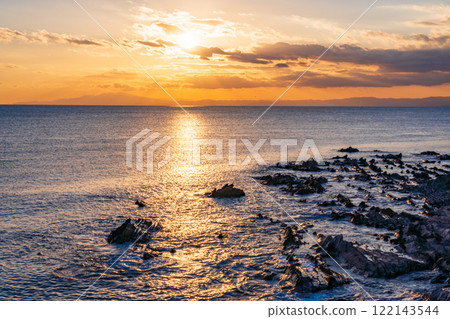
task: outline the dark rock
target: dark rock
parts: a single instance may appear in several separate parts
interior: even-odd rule
[[[431,293],[429,293],[424,295],[424,299],[428,301],[450,301],[450,288],[448,287],[442,287],[434,289]]]
[[[286,169],[291,169],[297,171],[307,171],[311,172],[316,171],[320,171],[320,169],[318,166],[318,164],[314,159],[310,158],[309,160],[298,163],[296,162],[291,162],[284,164],[278,163],[277,162],[276,167]]]
[[[324,207],[335,206],[336,204],[336,202],[332,200],[330,201],[324,201],[317,204],[319,206]]]
[[[331,289],[337,286],[345,284],[349,282],[348,278],[344,275],[330,269],[325,262],[321,262],[320,264],[316,265],[312,271],[297,265],[291,264],[288,265],[284,268],[280,283],[283,289],[293,289],[302,292],[315,292],[320,290]]]
[[[274,175],[268,175],[257,178],[261,180],[261,184],[268,185],[284,185],[296,183],[297,179],[295,176],[288,174],[282,174],[278,173]]]
[[[450,160],[450,155],[446,154],[442,154],[444,155],[440,155],[436,156],[437,159],[442,160]]]
[[[303,244],[301,240],[302,236],[297,233],[297,226],[295,225],[291,225],[283,229],[282,238],[283,249],[293,248],[297,248],[300,244]]]
[[[439,155],[439,153],[432,151],[423,151],[425,152],[421,152],[419,155],[435,156]]]
[[[343,149],[338,150],[338,152],[344,152],[351,153],[358,152],[360,151],[356,148],[354,148],[350,146],[351,147],[345,148],[341,148]]]
[[[139,207],[143,207],[147,205],[148,204],[144,201],[136,200],[135,204],[139,206]]]
[[[335,196],[334,197],[335,201],[336,200],[345,206],[345,207],[350,208],[354,207],[354,205],[351,201],[351,200],[344,196],[345,195],[339,194]]]
[[[211,192],[205,194],[209,197],[216,198],[235,198],[245,196],[245,194],[243,190],[236,188],[235,188],[233,184],[226,184],[220,189],[215,189]]]
[[[126,242],[130,242],[145,243],[149,241],[151,237],[151,231],[159,229],[158,225],[150,221],[147,221],[143,219],[138,219],[135,224],[131,222],[131,219],[127,219],[123,224],[116,229],[111,232],[107,239],[108,243],[115,243],[120,244]]]
[[[414,172],[413,174],[414,178],[419,179],[430,179],[430,177],[428,173],[424,172]]]
[[[300,178],[296,184],[289,185],[281,189],[288,192],[292,195],[296,194],[300,195],[316,193],[321,193],[325,191],[325,188],[321,185],[327,182],[327,179],[323,177],[315,177],[311,176],[307,178]]]
[[[154,258],[160,256],[161,254],[160,252],[152,249],[147,248],[144,252],[143,257],[144,260],[146,260]]]
[[[402,154],[400,153],[398,154],[392,154],[380,155],[376,155],[376,157],[384,159],[388,159],[401,160],[402,158]]]
[[[369,166],[369,168],[373,171],[377,173],[381,173],[382,171],[383,170],[375,165],[376,164],[371,163]]]
[[[323,236],[319,236],[319,242],[326,252],[327,251],[333,257],[338,258],[344,262],[346,266],[356,269],[362,274],[368,277],[387,278],[391,278],[414,271],[424,269],[427,264],[410,259],[405,258],[391,252],[385,252],[376,249],[372,250],[365,250],[362,248],[344,240],[342,235],[332,236]]]
[[[273,272],[267,269],[264,269],[262,273],[258,276],[261,278],[265,280],[270,281],[276,276],[276,273]]]

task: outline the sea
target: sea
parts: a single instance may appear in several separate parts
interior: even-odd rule
[[[117,106],[11,106],[0,106],[0,300],[355,300],[369,294],[376,300],[401,300],[410,298],[428,284],[414,279],[422,274],[417,272],[390,279],[367,278],[347,268],[352,278],[349,284],[318,292],[285,291],[278,280],[287,261],[280,240],[280,224],[258,219],[257,214],[263,214],[281,223],[310,223],[312,232],[324,234],[342,234],[348,240],[379,249],[393,249],[388,244],[372,236],[377,230],[331,219],[328,211],[318,208],[317,203],[342,192],[358,205],[363,196],[356,188],[343,187],[350,181],[346,172],[339,173],[348,179],[343,183],[333,181],[334,172],[317,173],[329,178],[325,193],[292,196],[277,187],[260,185],[256,177],[281,172],[276,163],[284,160],[295,161],[303,150],[313,158],[319,153],[325,162],[337,155],[340,148],[351,146],[360,149],[350,157],[369,159],[384,153],[402,153],[405,162],[423,160],[418,154],[424,150],[450,154],[450,108],[436,107],[273,107],[256,122],[265,107],[199,107],[182,109],[171,107]],[[162,229],[153,234],[148,246],[161,251],[158,256],[144,261],[142,245],[108,244],[106,238],[111,231],[128,219],[144,218],[158,222]],[[217,199],[208,197],[204,194],[226,184],[233,184],[244,191],[246,196],[234,199]],[[387,199],[374,190],[377,206],[415,213],[417,209]],[[314,240],[305,237],[306,242],[295,254],[308,267],[306,257]],[[271,281],[261,278],[263,270],[278,274]],[[132,143],[126,142],[141,132],[148,134]],[[135,200],[144,200],[148,205],[138,208]],[[308,176],[310,172],[293,172],[299,176]],[[280,152],[283,140],[286,144],[286,153]],[[450,163],[437,163],[445,169]]]

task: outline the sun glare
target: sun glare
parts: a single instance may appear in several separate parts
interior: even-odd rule
[[[185,49],[191,49],[197,46],[198,44],[198,40],[196,36],[194,34],[190,33],[186,33],[181,35],[179,41],[178,41],[180,46]]]

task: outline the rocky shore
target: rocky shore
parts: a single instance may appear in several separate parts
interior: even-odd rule
[[[278,186],[282,192],[302,198],[299,202],[306,202],[308,195],[318,193],[329,193],[329,200],[317,203],[318,209],[337,222],[342,222],[374,229],[378,234],[376,239],[384,241],[390,250],[375,249],[364,244],[364,237],[358,242],[345,239],[348,234],[307,234],[317,242],[309,248],[311,252],[306,258],[299,255],[298,246],[305,244],[302,240],[309,227],[298,228],[296,224],[283,225],[280,248],[286,256],[286,265],[281,274],[271,274],[270,279],[276,278],[283,289],[313,292],[349,283],[347,270],[364,277],[383,278],[388,281],[399,276],[424,270],[433,270],[429,276],[418,276],[415,280],[432,284],[433,290],[410,292],[419,300],[450,300],[450,176],[447,164],[440,162],[449,159],[448,155],[442,155],[432,151],[425,151],[418,156],[427,157],[417,163],[404,163],[402,154],[377,154],[372,158],[351,158],[347,155],[338,156],[321,166],[311,160],[305,163],[290,163],[286,165],[277,164],[276,168],[286,171],[323,172],[334,174],[333,180],[342,183],[345,179],[339,172],[346,172],[348,180],[357,182],[358,186],[349,183],[340,187],[339,193],[327,185],[328,179],[320,175],[299,176],[293,173],[286,172],[263,176],[257,178],[261,184],[269,186]],[[412,209],[407,212],[397,210],[398,205],[389,205],[382,207],[376,204],[374,189],[393,203],[403,203]],[[364,194],[359,199],[349,198],[342,193],[342,188],[351,190],[356,188],[358,192]],[[357,149],[349,147],[338,152],[359,153]],[[331,266],[337,262],[343,269],[332,270]],[[433,166],[428,166],[424,164],[440,164]]]

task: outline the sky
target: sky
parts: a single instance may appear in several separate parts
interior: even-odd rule
[[[375,0],[276,0],[221,0],[199,1],[171,0],[157,1],[77,0],[100,25],[100,27],[72,0],[0,0],[0,104],[32,103],[41,104],[101,104],[162,105],[175,106],[177,102],[185,106],[208,105],[264,105],[272,103],[304,72],[304,76],[278,101],[276,105],[295,105],[305,101],[322,101],[357,98],[379,98],[389,105],[389,99],[422,99],[432,97],[450,97],[450,1],[397,1],[379,0],[350,30],[346,30]],[[345,33],[323,57],[308,70],[317,58],[344,33]]]

